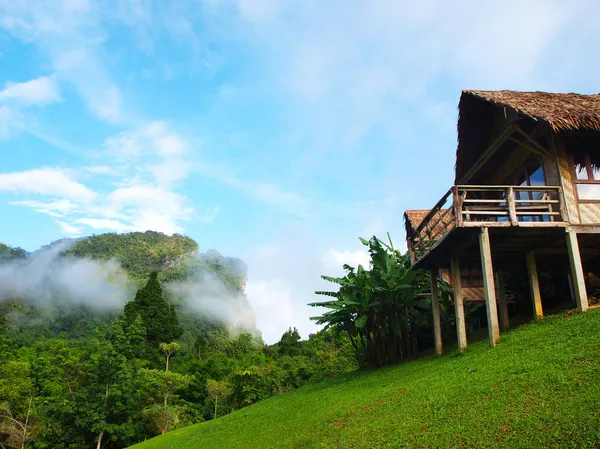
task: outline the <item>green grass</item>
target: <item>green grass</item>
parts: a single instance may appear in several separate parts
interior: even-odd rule
[[[595,447],[600,441],[600,310],[592,310],[583,314],[557,315],[504,334],[497,348],[491,349],[486,341],[474,343],[464,355],[454,352],[439,358],[430,357],[390,368],[353,374],[335,382],[306,387],[274,397],[216,420],[179,429],[135,446],[136,449],[239,448],[384,448],[413,447],[447,448],[454,447],[491,448]]]

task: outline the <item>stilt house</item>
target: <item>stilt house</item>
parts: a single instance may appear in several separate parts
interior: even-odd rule
[[[467,345],[463,300],[485,299],[490,345],[495,346],[501,328],[508,329],[509,321],[503,273],[512,270],[521,270],[528,273],[534,315],[540,318],[543,314],[538,268],[545,267],[568,272],[577,308],[583,312],[589,307],[584,275],[586,271],[597,272],[600,265],[600,95],[559,94],[538,92],[491,91],[463,91],[459,103],[458,136],[454,184],[431,209],[405,212],[408,248],[413,267],[431,269],[435,342],[436,351],[441,354],[442,348],[437,282],[439,275],[451,281],[454,291],[458,346],[463,350]]]

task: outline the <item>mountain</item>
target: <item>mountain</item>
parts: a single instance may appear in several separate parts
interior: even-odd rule
[[[22,287],[19,291],[35,292],[34,295],[5,294],[0,299],[0,311],[11,314],[12,322],[19,323],[22,328],[28,327],[29,335],[34,330],[51,334],[65,332],[73,338],[84,335],[101,321],[107,320],[123,310],[95,308],[91,299],[65,303],[60,297],[66,284],[77,282],[82,270],[73,269],[71,275],[68,262],[73,262],[74,268],[78,261],[98,261],[100,270],[112,267],[111,261],[116,261],[128,275],[133,293],[148,280],[152,272],[157,271],[162,286],[191,283],[191,288],[179,289],[187,293],[187,299],[165,287],[164,294],[168,301],[175,305],[186,334],[182,340],[191,342],[202,329],[221,327],[228,319],[222,316],[232,306],[228,303],[216,321],[214,313],[206,314],[196,301],[190,305],[189,296],[195,300],[211,293],[212,309],[219,306],[218,301],[234,302],[237,309],[251,310],[244,293],[248,268],[240,259],[224,256],[212,249],[202,253],[194,240],[186,236],[175,234],[171,236],[152,231],[120,234],[112,233],[90,236],[77,239],[63,239],[55,241],[32,253],[0,243],[0,279],[18,276]],[[207,277],[212,281],[206,286],[200,281]],[[36,287],[28,288],[28,276]],[[95,275],[93,270],[86,270],[87,275]],[[214,285],[219,284],[216,295]],[[64,262],[59,270],[55,267]],[[3,291],[0,287],[0,297]]]

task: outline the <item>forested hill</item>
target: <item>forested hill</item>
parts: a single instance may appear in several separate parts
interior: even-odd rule
[[[27,257],[27,253],[24,249],[20,248],[14,248],[3,243],[0,243],[0,261],[4,260],[19,259]]]
[[[243,291],[247,267],[238,259],[225,257],[213,250],[200,252],[195,241],[183,236],[147,232],[126,234],[107,234],[74,240],[59,240],[31,253],[4,245],[0,246],[0,438],[0,447],[24,448],[121,449],[177,427],[212,419],[303,384],[333,378],[357,367],[348,340],[326,331],[315,335],[303,342],[297,330],[288,330],[277,344],[266,346],[258,336],[251,307]]]
[[[239,320],[229,318],[229,309],[251,311],[244,293],[247,267],[240,259],[224,256],[215,250],[201,252],[197,243],[191,238],[177,234],[170,236],[154,231],[120,234],[110,233],[79,238],[57,240],[31,253],[19,248],[0,243],[0,303],[0,315],[9,314],[24,338],[30,339],[32,332],[42,332],[47,336],[65,332],[70,337],[88,336],[96,325],[123,311],[124,302],[131,299],[136,290],[147,282],[153,272],[158,272],[158,279],[164,286],[182,284],[179,296],[167,288],[164,293],[165,299],[175,306],[184,332],[182,339],[190,345],[201,330],[222,327]],[[107,298],[101,292],[108,290],[111,284],[130,293],[111,307],[99,307]],[[115,265],[121,265],[128,278],[113,279],[119,274],[108,274],[95,284],[87,287],[81,285],[98,277],[98,272],[113,270]],[[201,302],[207,294],[211,310],[203,310]],[[97,266],[79,263],[92,260],[98,262]],[[66,294],[71,296],[67,301]]]
[[[117,259],[130,276],[137,281],[146,281],[152,271],[159,271],[159,279],[164,281],[182,280],[186,277],[203,270],[215,273],[220,278],[231,286],[239,287],[244,285],[246,274],[246,266],[240,259],[223,256],[214,249],[200,254],[198,245],[193,239],[179,234],[174,234],[170,236],[153,231],[120,234],[110,233],[92,236],[79,239],[63,254],[70,256],[104,260]]]

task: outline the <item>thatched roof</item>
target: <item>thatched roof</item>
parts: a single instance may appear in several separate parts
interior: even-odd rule
[[[407,238],[411,236],[417,228],[422,222],[429,213],[430,212],[429,208],[424,210],[407,210],[404,214],[405,226]],[[453,219],[452,214],[448,214],[438,223],[432,231],[435,232],[448,225],[449,221]],[[439,214],[443,213],[448,209],[440,209],[438,213],[432,219],[432,224],[439,218]]]
[[[430,211],[428,208],[424,210],[409,210],[405,211],[404,215],[405,225],[407,236],[410,236],[420,224]]]
[[[529,122],[534,126],[536,122],[544,122],[556,132],[574,130],[600,131],[600,95],[585,95],[570,93],[524,92],[510,91],[484,91],[466,90],[462,92],[459,104],[458,135],[458,144],[456,164],[456,177],[455,182],[461,182],[461,179],[490,143],[494,125],[494,120],[499,117],[507,118],[507,110],[513,111],[519,118]]]
[[[475,96],[495,105],[512,108],[518,113],[538,121],[547,122],[555,131],[581,129],[600,131],[600,95],[586,95],[570,93],[525,92],[509,91],[483,91],[465,90],[462,94]]]

